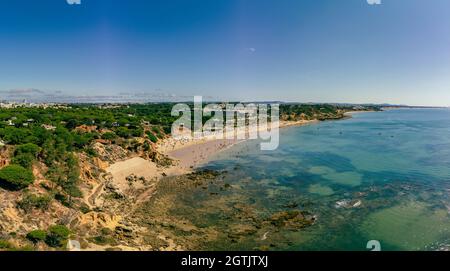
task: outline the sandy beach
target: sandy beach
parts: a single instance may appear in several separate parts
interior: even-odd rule
[[[207,161],[212,155],[224,150],[234,145],[250,139],[237,139],[237,135],[241,135],[249,132],[251,128],[253,132],[259,132],[265,130],[262,128],[255,127],[237,131],[234,139],[218,139],[213,135],[204,137],[201,139],[183,139],[179,140],[172,138],[167,139],[158,145],[158,150],[178,162],[178,166],[180,169],[189,171]],[[300,126],[319,122],[315,120],[310,121],[308,120],[304,120],[300,121],[280,121],[279,125],[279,129],[294,126]]]
[[[147,180],[153,180],[158,177],[162,176],[163,170],[157,167],[155,163],[144,159],[140,157],[135,157],[130,159],[112,164],[111,166],[107,168],[107,172],[112,175],[114,184],[123,191],[127,189],[129,185],[126,178],[132,174],[136,176],[145,178]]]
[[[111,174],[114,184],[124,191],[128,186],[127,177],[133,175],[147,179],[156,181],[165,176],[173,176],[185,174],[191,172],[197,167],[205,163],[213,155],[249,139],[237,139],[238,135],[249,132],[249,128],[244,130],[236,131],[234,139],[217,139],[216,135],[205,136],[200,139],[187,139],[189,138],[176,139],[171,137],[161,141],[157,146],[158,152],[166,155],[175,161],[174,165],[168,168],[158,167],[155,163],[139,157],[136,157],[115,163],[108,167],[106,171]],[[281,128],[311,124],[317,122],[316,120],[312,121],[302,120],[304,121],[280,121],[279,127]],[[256,126],[253,130],[258,132],[264,129],[258,129]]]
[[[349,111],[344,113],[344,114],[346,117],[350,117],[355,114],[368,113],[375,112],[377,111],[368,110],[366,111]]]

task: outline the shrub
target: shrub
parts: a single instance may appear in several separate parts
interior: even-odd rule
[[[83,197],[82,191],[74,184],[70,184],[63,187],[65,192],[66,192],[68,196],[76,198],[80,198]],[[69,200],[71,200],[70,198]]]
[[[24,196],[22,200],[18,202],[18,207],[26,211],[29,211],[34,208],[45,210],[48,209],[49,206],[52,199],[51,197],[47,196],[39,196],[31,194],[28,194]]]
[[[26,237],[29,240],[35,244],[40,243],[38,242],[43,242],[45,241],[47,237],[47,233],[45,231],[41,230],[35,230],[30,232],[29,232]]]
[[[2,136],[3,140],[8,143],[12,145],[15,145],[25,143],[26,140],[25,140],[29,133],[27,130],[14,127],[6,127],[0,131],[0,136]]]
[[[90,212],[91,210],[89,206],[85,204],[82,204],[79,208],[80,211],[84,214],[86,214]]]
[[[41,148],[35,144],[31,143],[27,143],[27,144],[20,145],[16,147],[15,153],[16,155],[23,154],[30,154],[35,157],[37,156],[40,151],[41,153]]]
[[[158,138],[152,133],[148,131],[147,134],[147,135],[149,138],[151,142],[156,143],[158,142]]]
[[[62,225],[56,225],[54,226],[53,226],[48,229],[48,233],[45,240],[46,244],[51,247],[55,247],[56,248],[65,246],[68,240],[70,234],[70,230],[66,227]]]
[[[80,149],[88,145],[92,140],[92,135],[88,133],[82,134],[76,133],[72,133],[73,144],[76,148]]]
[[[170,126],[164,126],[163,129],[165,134],[166,134],[170,135],[171,133],[171,131],[172,127]]]
[[[102,139],[107,140],[113,140],[117,138],[117,135],[115,133],[111,132],[107,132],[102,135]]]
[[[98,155],[97,151],[93,148],[91,147],[89,147],[85,149],[86,154],[90,156],[91,157],[98,157]]]
[[[35,157],[30,153],[20,153],[22,154],[18,154],[12,159],[12,163],[15,164],[19,165],[25,168],[30,169],[35,159]]]
[[[93,242],[98,245],[116,245],[116,244],[115,240],[111,237],[100,235],[101,236],[97,236],[90,239]]]
[[[12,247],[12,246],[9,242],[4,240],[0,240],[0,249],[11,249]]]
[[[111,236],[113,233],[113,231],[107,228],[102,228],[100,232],[100,235],[94,237],[90,239],[93,242],[99,245],[115,245],[116,243],[116,241]]]
[[[138,128],[131,130],[131,135],[135,137],[141,137],[143,134],[143,129],[139,128]]]
[[[18,165],[10,165],[0,170],[0,186],[12,190],[20,190],[28,186],[34,182],[34,178],[33,174],[30,170]]]
[[[71,203],[68,198],[64,195],[60,193],[59,193],[55,195],[55,200],[59,201],[61,204],[67,207],[71,207]]]
[[[131,134],[128,128],[124,127],[120,127],[116,130],[116,134],[121,137],[124,138],[129,138]]]
[[[151,150],[151,147],[149,143],[148,142],[144,142],[143,146],[143,150],[146,151],[146,152]]]

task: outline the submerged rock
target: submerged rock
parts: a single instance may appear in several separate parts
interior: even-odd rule
[[[361,206],[362,202],[361,200],[357,200],[352,206],[354,208]]]
[[[362,205],[362,201],[360,200],[349,200],[345,199],[343,200],[337,201],[335,205],[335,208],[339,209],[342,208],[356,208],[361,206]]]
[[[349,204],[350,201],[348,200],[339,200],[341,201],[337,201],[335,205],[335,208],[348,208]]]
[[[290,202],[282,206],[285,208],[294,209],[292,208],[297,208],[299,205],[299,203],[297,202]]]
[[[283,211],[273,214],[268,220],[272,225],[281,228],[286,228],[296,230],[309,226],[313,225],[316,219],[316,217],[308,213],[297,210],[291,211]]]
[[[247,236],[253,235],[257,233],[257,229],[255,226],[251,225],[241,224],[237,224],[239,225],[231,225],[228,234],[227,234],[229,238],[235,241],[239,241],[238,240]]]

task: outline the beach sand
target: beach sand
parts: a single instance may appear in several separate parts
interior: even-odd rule
[[[250,129],[254,132],[264,131],[264,128],[259,128],[255,127],[244,130],[240,130],[235,133],[235,139],[216,139],[215,135],[203,137],[202,139],[182,139],[178,140],[173,138],[166,139],[162,143],[158,145],[158,151],[162,152],[178,162],[178,167],[183,170],[189,171],[196,167],[205,163],[211,156],[232,146],[248,140],[249,139],[236,139],[240,135],[248,133]],[[306,120],[301,121],[280,121],[279,128],[282,128],[294,126],[300,126],[318,122],[315,120],[312,121]]]
[[[126,179],[129,176],[133,174],[139,177],[143,177],[148,180],[152,180],[156,177],[157,178],[162,176],[163,172],[162,168],[158,168],[156,164],[150,161],[144,159],[140,157],[135,157],[124,161],[116,162],[105,170],[113,176],[113,181],[116,186],[123,191],[127,189],[129,185]]]
[[[178,167],[183,170],[189,171],[207,161],[208,161],[209,157],[238,143],[245,140],[232,140],[220,139],[218,140],[206,140],[195,144],[191,144],[181,148],[176,149],[167,153],[171,158],[178,161]]]

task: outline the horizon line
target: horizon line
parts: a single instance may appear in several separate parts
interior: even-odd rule
[[[324,104],[329,105],[352,106],[378,106],[386,108],[392,107],[401,108],[450,108],[450,106],[426,105],[415,105],[401,104],[379,103],[370,103],[372,102],[364,103],[342,102],[308,102],[290,101],[274,100],[244,101],[230,100],[223,99],[225,100],[208,100],[203,102],[214,103],[241,103],[245,104],[254,103],[268,103],[291,104],[317,105]],[[3,99],[5,100],[0,100],[0,104],[7,104],[30,105],[43,105],[47,104],[58,105],[124,105],[151,104],[156,104],[167,103],[171,104],[182,103],[193,103],[193,101],[187,100],[169,101],[171,100],[149,101],[145,101],[141,102],[135,101],[78,101],[69,102],[61,101],[60,102],[54,101],[31,101],[29,102],[25,99],[21,99],[24,101],[13,100]]]

